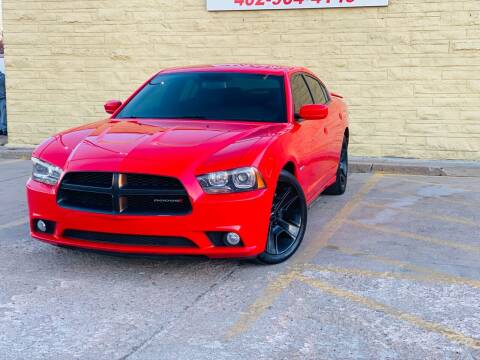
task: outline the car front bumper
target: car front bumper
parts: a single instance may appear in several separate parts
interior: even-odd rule
[[[192,200],[192,211],[189,215],[173,216],[146,216],[112,215],[73,210],[60,207],[57,203],[56,188],[29,179],[27,187],[31,234],[33,238],[52,244],[104,251],[137,254],[162,254],[203,255],[213,258],[231,258],[254,257],[264,251],[268,232],[273,192],[267,189],[235,194],[201,195]],[[152,245],[123,244],[101,241],[81,240],[65,236],[65,230],[72,230],[123,235],[179,237],[186,238],[195,244],[191,247],[158,246]],[[215,246],[207,234],[209,232],[237,232],[242,240],[241,246]],[[35,224],[38,219],[55,222],[55,229],[52,234],[42,233],[36,229]]]

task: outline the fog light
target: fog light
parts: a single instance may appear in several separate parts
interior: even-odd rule
[[[42,220],[38,220],[36,224],[37,229],[41,232],[46,232],[47,230],[47,224]]]
[[[225,241],[228,245],[232,246],[236,246],[240,244],[241,240],[240,236],[236,233],[230,232],[225,235]]]

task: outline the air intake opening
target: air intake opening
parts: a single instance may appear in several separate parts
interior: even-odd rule
[[[94,232],[70,229],[64,231],[63,236],[70,239],[104,243],[127,245],[169,247],[178,247],[197,248],[196,244],[187,238],[179,237],[156,236],[142,235],[119,234],[111,233]]]
[[[66,174],[60,186],[57,199],[59,206],[76,210],[110,214],[129,215],[184,215],[190,213],[192,209],[188,194],[180,181],[175,178],[151,175],[98,172],[72,172]]]

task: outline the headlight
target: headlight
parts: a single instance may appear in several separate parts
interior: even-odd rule
[[[199,176],[197,178],[204,191],[207,193],[228,193],[241,192],[266,188],[265,187],[265,183],[259,171],[253,167],[247,167],[226,171],[215,172]]]
[[[64,170],[58,167],[38,159],[32,157],[33,166],[32,177],[33,180],[50,185],[56,185],[58,182]]]

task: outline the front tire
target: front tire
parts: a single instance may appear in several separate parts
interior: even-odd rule
[[[307,219],[307,206],[305,196],[300,185],[294,176],[286,171],[282,171],[279,178],[273,202],[268,236],[265,251],[257,258],[260,263],[267,264],[277,264],[285,261],[293,255],[299,247],[305,234]]]

